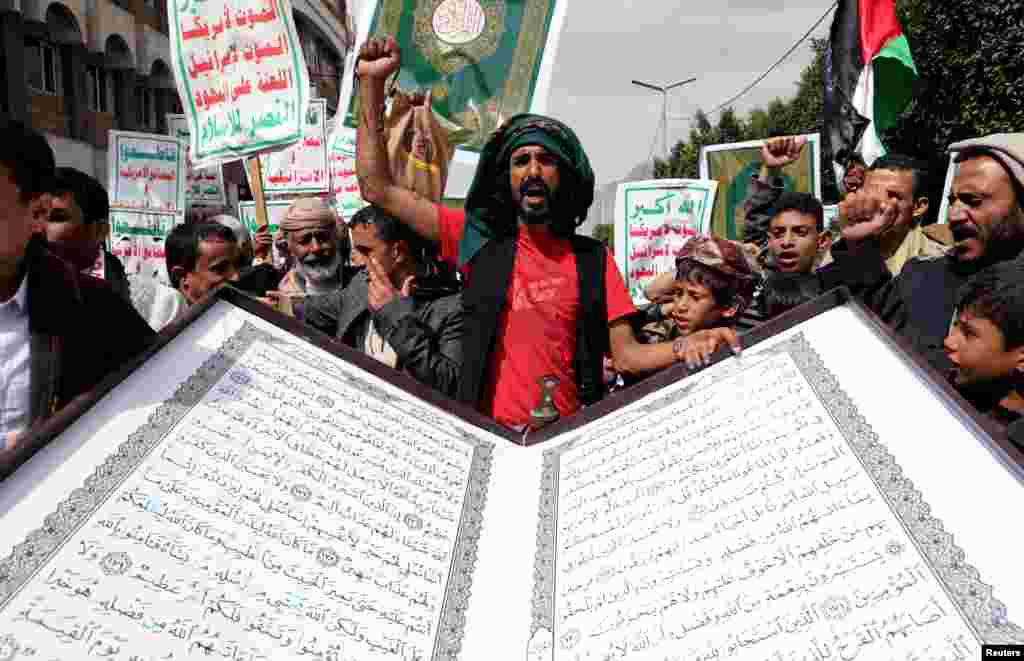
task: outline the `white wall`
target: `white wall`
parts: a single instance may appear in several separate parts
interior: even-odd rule
[[[107,155],[105,150],[98,150],[87,144],[82,142],[61,137],[50,133],[46,133],[46,138],[54,152],[57,167],[73,167],[94,177],[106,186],[107,172]]]

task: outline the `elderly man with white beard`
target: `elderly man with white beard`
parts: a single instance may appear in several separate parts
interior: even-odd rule
[[[292,316],[301,316],[301,306],[295,304],[307,295],[328,294],[344,287],[350,275],[345,268],[345,257],[339,249],[335,212],[320,198],[306,197],[295,200],[288,209],[280,226],[286,237],[290,253],[294,259],[294,266],[282,279],[276,292],[268,292],[268,297],[278,302],[278,309]]]

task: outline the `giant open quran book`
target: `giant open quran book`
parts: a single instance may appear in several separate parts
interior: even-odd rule
[[[467,409],[231,291],[222,291],[147,354],[47,425],[27,446],[39,449],[0,485],[0,661],[106,658],[127,661],[190,659],[354,661],[700,659],[788,660],[865,659],[976,659],[983,643],[1024,643],[1024,573],[1020,572],[1019,509],[1024,491],[1022,457],[860,306],[835,291],[753,332],[741,357],[721,356],[707,369],[684,378],[683,366],[667,371],[523,440]]]

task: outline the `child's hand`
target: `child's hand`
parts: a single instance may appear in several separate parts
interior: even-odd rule
[[[742,349],[737,335],[732,328],[713,328],[694,332],[687,336],[676,339],[673,344],[673,349],[678,360],[684,361],[691,370],[706,366],[712,354],[720,347],[724,345],[729,345],[735,354],[739,355]]]

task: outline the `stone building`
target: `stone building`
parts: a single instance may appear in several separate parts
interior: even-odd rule
[[[182,112],[172,74],[165,0],[0,0],[0,110],[5,116],[25,121],[45,133],[56,153],[59,165],[72,165],[106,182],[108,129],[165,133],[165,114]],[[293,12],[315,93],[336,105],[346,55],[354,40],[345,0],[292,0]]]

